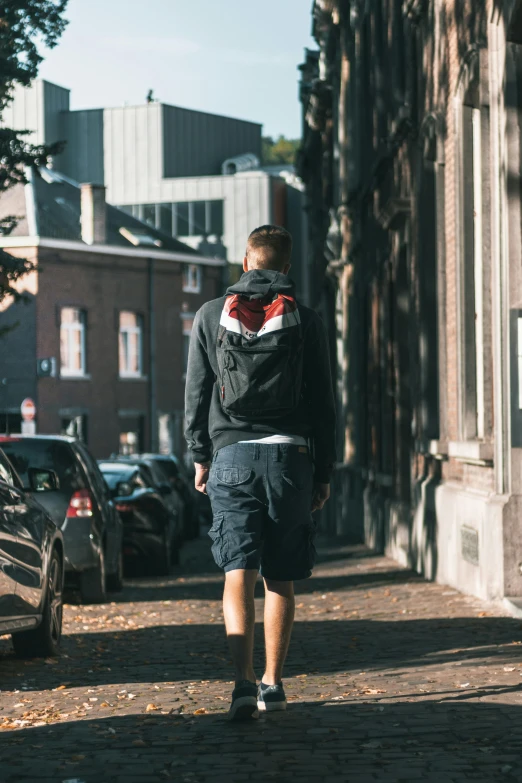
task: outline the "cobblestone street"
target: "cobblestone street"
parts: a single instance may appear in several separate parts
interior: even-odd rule
[[[321,562],[313,579],[298,586],[297,619],[285,680],[289,703],[288,712],[265,716],[245,726],[224,721],[232,685],[220,605],[222,578],[210,561],[205,537],[184,547],[182,564],[169,579],[129,582],[116,602],[94,608],[67,604],[62,657],[30,663],[14,659],[8,638],[0,640],[1,783],[46,782],[146,783],[165,779],[192,783],[249,781],[306,782],[432,781],[436,783],[522,781],[522,623],[446,587],[429,584],[383,557],[370,556],[361,548],[322,545]],[[262,657],[258,655],[257,674],[262,675]],[[261,619],[262,600],[260,583],[258,608]],[[258,652],[263,637],[258,626]]]

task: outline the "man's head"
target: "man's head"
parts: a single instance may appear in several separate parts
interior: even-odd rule
[[[249,236],[243,266],[245,272],[255,269],[268,269],[288,274],[290,267],[290,262],[292,247],[292,236],[286,229],[273,225],[265,225],[253,230]]]

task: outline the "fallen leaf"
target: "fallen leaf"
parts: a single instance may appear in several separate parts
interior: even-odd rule
[[[194,714],[197,715],[204,714],[208,713],[207,712],[206,708],[200,708],[196,710],[195,710]]]
[[[133,740],[132,744],[137,747],[145,747],[147,746],[144,740],[140,739],[136,739],[138,740]]]
[[[156,704],[150,703],[146,706],[145,712],[150,712],[155,711],[159,709],[160,708],[155,705]]]
[[[100,707],[105,708],[107,708],[111,706],[106,702],[105,701],[100,704]]]
[[[65,685],[61,685],[54,689],[54,690],[59,691],[64,690],[68,687]]]

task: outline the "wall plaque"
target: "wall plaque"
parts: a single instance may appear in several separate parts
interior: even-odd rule
[[[461,529],[461,552],[464,559],[469,562],[475,565],[479,565],[479,538],[478,531],[470,527],[462,526]]]

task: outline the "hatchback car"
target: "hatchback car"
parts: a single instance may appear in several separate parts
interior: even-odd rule
[[[28,466],[26,473],[27,486],[23,484],[4,454],[0,450],[0,635],[10,633],[16,653],[24,657],[55,656],[59,649],[62,625],[62,599],[64,568],[64,546],[62,534],[52,518],[37,501],[56,489],[58,480],[55,472]]]
[[[154,484],[146,469],[142,466],[121,461],[100,461],[99,465],[117,509],[122,518],[124,530],[124,541],[123,550],[128,564],[136,571],[158,576],[169,575],[171,564],[178,556],[177,532],[172,515],[163,495]]]
[[[0,436],[0,445],[13,465],[24,484],[28,484],[28,471],[30,466],[54,471],[58,478],[58,487],[42,495],[40,502],[60,528],[64,537],[66,577],[78,581],[82,601],[86,603],[103,603],[106,599],[106,589],[117,590],[122,588],[123,568],[122,541],[122,524],[96,462],[84,444],[72,438],[61,436],[14,436]]]

